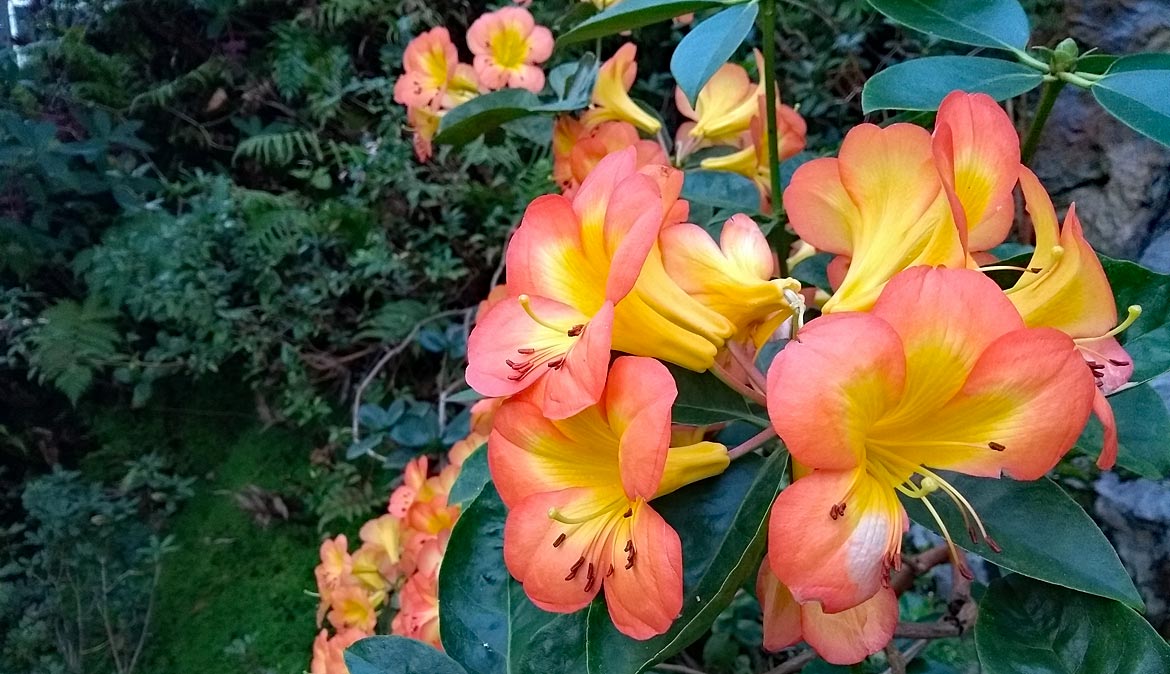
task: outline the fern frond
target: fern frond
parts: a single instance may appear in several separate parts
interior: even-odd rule
[[[93,298],[82,304],[69,300],[63,300],[43,311],[38,320],[39,326],[31,336],[33,348],[29,357],[31,370],[41,382],[50,381],[75,404],[92,383],[94,372],[103,367],[116,355],[121,336],[111,322],[116,316],[116,312],[103,306]]]
[[[159,107],[169,104],[181,95],[195,90],[206,89],[212,84],[220,81],[227,68],[227,62],[221,57],[215,56],[194,69],[170,81],[159,85],[135,96],[129,106],[131,110],[136,110],[146,107]]]
[[[233,156],[233,162],[241,157],[255,160],[265,165],[280,166],[289,164],[297,157],[310,156],[319,161],[323,160],[323,156],[320,141],[314,132],[299,130],[279,133],[260,134],[244,139],[238,144]]]

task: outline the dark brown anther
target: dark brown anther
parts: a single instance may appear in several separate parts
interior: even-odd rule
[[[552,544],[554,548],[558,548],[564,541],[566,537],[566,533],[561,533]]]
[[[606,574],[605,573],[606,577],[611,577],[614,572],[614,568],[611,564]]]
[[[636,549],[632,541],[633,540],[628,540],[624,550],[627,554],[627,563],[624,569],[632,569],[636,555]]]
[[[967,525],[967,532],[973,544],[978,544],[978,539],[976,531],[973,525]]]
[[[595,581],[595,571],[594,564],[590,563],[587,568],[587,582],[584,589],[585,592],[589,592],[592,588]]]
[[[843,501],[838,504],[838,511],[841,516],[845,514],[847,506],[847,502]]]
[[[1125,367],[1130,365],[1130,362],[1110,358],[1108,361],[1113,365],[1119,367]]]
[[[1039,267],[1031,267],[1027,269],[1028,272],[1036,274],[1040,273],[1043,269]]]
[[[623,550],[625,552],[630,552],[633,546],[632,540],[627,540],[627,542]]]
[[[969,580],[973,580],[974,576],[972,572],[965,563],[960,560],[957,565],[958,571],[965,579]]]
[[[584,324],[576,324],[567,331],[567,335],[570,337],[576,337],[580,335],[583,331],[585,327]]]
[[[628,518],[632,516],[632,508],[628,508],[626,512],[623,514],[623,518]]]
[[[569,581],[573,580],[576,576],[579,570],[584,563],[585,559],[582,555],[570,568],[570,573],[566,576],[564,580]]]
[[[562,365],[564,361],[564,358],[561,358],[549,361],[546,365],[550,368],[559,369]]]
[[[518,373],[513,375],[508,376],[507,378],[512,381],[519,381],[524,378],[526,373]]]
[[[531,355],[535,353],[535,348],[522,348],[516,350],[521,355]]]
[[[1086,361],[1086,363],[1090,369],[1096,371],[1105,369],[1105,365],[1098,363],[1094,361]]]
[[[989,449],[999,452],[1005,451],[1006,447],[1002,444],[993,441],[988,443]]]
[[[998,553],[1002,553],[1002,547],[988,534],[985,538],[986,544],[991,548],[993,552]]]
[[[838,504],[831,505],[830,514],[831,519],[836,520],[839,518],[840,514]]]

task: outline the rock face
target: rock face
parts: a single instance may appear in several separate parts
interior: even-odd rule
[[[1100,108],[1089,93],[1068,86],[1053,109],[1033,165],[1061,211],[1074,200],[1090,241],[1104,254],[1138,260],[1155,241],[1164,247],[1168,240],[1157,236],[1170,229],[1170,150],[1134,132]],[[1143,51],[1170,51],[1170,3],[1163,0],[1066,0],[1065,10],[1067,30],[1084,49],[1095,46],[1105,52],[1121,54]]]

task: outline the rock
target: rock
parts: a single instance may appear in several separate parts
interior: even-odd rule
[[[1104,254],[1137,260],[1155,241],[1159,247],[1170,247],[1170,239],[1158,237],[1170,229],[1170,150],[1136,133],[1104,111],[1087,92],[1068,86],[1059,98],[1046,127],[1034,163],[1034,169],[1051,193],[1060,211],[1074,201],[1090,241]],[[1162,0],[1066,0],[1065,17],[1068,30],[1084,50],[1096,46],[1104,52],[1121,54],[1139,51],[1170,51],[1170,4]],[[1170,251],[1162,251],[1155,259],[1170,265]]]
[[[1170,632],[1170,538],[1166,535],[1170,526],[1170,482],[1141,479],[1123,481],[1114,473],[1103,473],[1094,486],[1098,496],[1095,505],[1095,515],[1117,550],[1120,557],[1146,602],[1148,619],[1164,635]]]

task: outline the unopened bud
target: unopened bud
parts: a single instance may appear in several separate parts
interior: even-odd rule
[[[1053,52],[1052,59],[1052,65],[1055,70],[1059,72],[1070,72],[1074,70],[1078,58],[1080,54],[1079,47],[1073,38],[1069,37],[1061,41],[1057,46]]]

